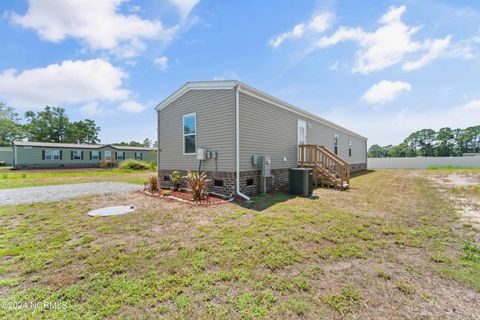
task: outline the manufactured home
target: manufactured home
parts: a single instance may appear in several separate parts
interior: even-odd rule
[[[147,162],[156,161],[157,156],[155,148],[132,147],[128,146],[108,145],[79,144],[55,143],[14,141],[13,146],[13,165],[15,169],[34,169],[63,168],[80,168],[99,167],[102,160],[114,160],[118,162],[128,159],[142,160]]]
[[[12,166],[13,164],[13,148],[11,147],[0,147],[0,166]]]
[[[354,132],[251,87],[238,81],[206,81],[187,83],[156,106],[158,118],[158,177],[161,182],[167,185],[172,171],[176,170],[184,173],[188,170],[205,171],[211,179],[210,191],[247,198],[264,190],[271,190],[288,186],[288,169],[300,166],[309,167],[322,178],[330,178],[335,183],[341,183],[341,187],[348,187],[349,173],[365,170],[367,161],[367,138]]]

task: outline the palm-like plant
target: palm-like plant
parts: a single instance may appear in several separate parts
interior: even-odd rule
[[[192,193],[193,200],[199,200],[203,198],[206,194],[207,188],[207,175],[204,171],[204,173],[194,172],[188,171],[187,175],[186,176],[188,183]]]

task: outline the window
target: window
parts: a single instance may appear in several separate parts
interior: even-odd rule
[[[116,159],[119,160],[123,160],[125,159],[124,154],[124,152],[116,152]]]
[[[100,152],[98,151],[91,151],[91,160],[99,160],[100,158]]]
[[[349,138],[348,142],[349,152],[349,157],[353,156],[352,155],[352,142]]]
[[[254,179],[252,178],[247,179],[247,183],[246,181],[247,186],[252,186],[254,183]]]
[[[135,152],[135,159],[138,160],[142,160],[142,152]]]
[[[193,114],[183,115],[183,142],[184,154],[187,155],[196,154],[196,115],[194,112]]]
[[[224,183],[223,184],[223,180],[219,180],[215,179],[214,182],[214,186],[221,187],[223,187]]]
[[[335,134],[334,137],[334,153],[337,154],[338,154],[338,135]]]
[[[106,150],[105,152],[104,150],[105,159],[111,158],[112,156],[111,152],[110,150]]]
[[[81,151],[77,150],[73,150],[75,151],[72,151],[72,160],[81,160],[82,156],[81,158]]]
[[[61,150],[45,150],[45,155],[44,159],[47,160],[61,160],[60,151]]]

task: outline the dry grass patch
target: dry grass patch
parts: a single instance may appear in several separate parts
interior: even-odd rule
[[[41,310],[34,314],[29,310],[0,309],[0,318],[36,318],[40,316],[60,319],[77,317],[94,319],[111,318],[188,318],[213,319],[238,318],[376,318],[409,317],[413,314],[434,318],[466,318],[478,315],[476,303],[480,299],[478,249],[472,243],[465,245],[463,235],[457,232],[457,216],[451,203],[425,178],[412,175],[405,171],[380,171],[353,178],[351,189],[345,192],[322,189],[315,190],[319,200],[296,198],[281,194],[256,197],[254,205],[245,208],[231,203],[213,207],[191,207],[181,203],[147,197],[141,194],[92,196],[75,199],[64,202],[4,207],[0,209],[0,225],[5,232],[0,237],[0,283],[1,301],[65,301],[68,305],[67,310]],[[100,206],[134,204],[138,209],[134,213],[115,217],[90,218],[85,213]]]

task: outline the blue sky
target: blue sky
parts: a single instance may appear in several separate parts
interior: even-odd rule
[[[71,119],[93,118],[102,128],[102,142],[154,139],[156,130],[154,106],[188,80],[236,79],[367,136],[370,143],[397,144],[412,131],[424,128],[461,127],[480,124],[480,3],[476,1],[431,1],[427,0],[395,1],[245,1],[161,0],[144,1],[100,0],[72,1],[41,0],[17,1],[0,1],[0,38],[2,42],[0,53],[0,99],[21,113],[28,109],[40,109],[46,104],[65,107]]]

